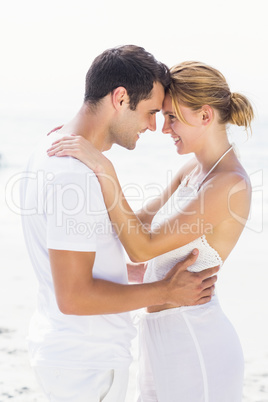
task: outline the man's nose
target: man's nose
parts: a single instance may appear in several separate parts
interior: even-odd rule
[[[156,116],[155,114],[151,116],[150,119],[148,129],[152,131],[156,131]]]

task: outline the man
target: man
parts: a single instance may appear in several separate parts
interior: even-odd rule
[[[97,178],[84,164],[73,158],[48,158],[46,151],[52,141],[64,135],[81,135],[102,151],[109,149],[115,143],[129,149],[134,149],[140,134],[148,129],[154,131],[156,127],[155,115],[161,109],[166,89],[169,84],[169,73],[167,68],[142,48],[134,46],[123,46],[118,48],[107,50],[95,59],[87,74],[84,103],[75,117],[69,122],[44,140],[31,158],[28,165],[29,177],[23,181],[21,194],[23,214],[22,219],[26,242],[39,283],[37,310],[31,322],[29,336],[29,348],[31,361],[41,385],[49,400],[60,402],[106,401],[121,402],[125,400],[128,377],[128,368],[131,361],[130,342],[136,334],[128,312],[147,306],[168,303],[180,305],[203,303],[210,300],[216,277],[210,277],[218,271],[217,267],[198,274],[192,274],[185,269],[197,259],[193,253],[184,263],[177,264],[164,280],[148,284],[127,284],[127,272],[123,249],[111,225]]]

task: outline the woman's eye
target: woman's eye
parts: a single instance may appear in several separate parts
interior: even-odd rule
[[[176,116],[172,115],[169,115],[169,116],[170,121],[174,121],[172,120],[176,119]]]

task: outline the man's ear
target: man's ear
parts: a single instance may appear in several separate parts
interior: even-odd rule
[[[213,119],[214,115],[213,110],[209,105],[203,105],[201,109],[201,113],[202,125],[206,126],[207,125],[211,123]]]
[[[116,110],[120,110],[121,109],[123,105],[128,104],[129,98],[127,92],[127,90],[123,87],[118,87],[114,90],[113,90],[111,94],[112,100],[113,105]]]

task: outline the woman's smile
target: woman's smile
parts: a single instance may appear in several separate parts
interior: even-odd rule
[[[172,137],[173,139],[175,144],[176,144],[182,141],[180,136],[175,136],[177,137],[173,136]]]

